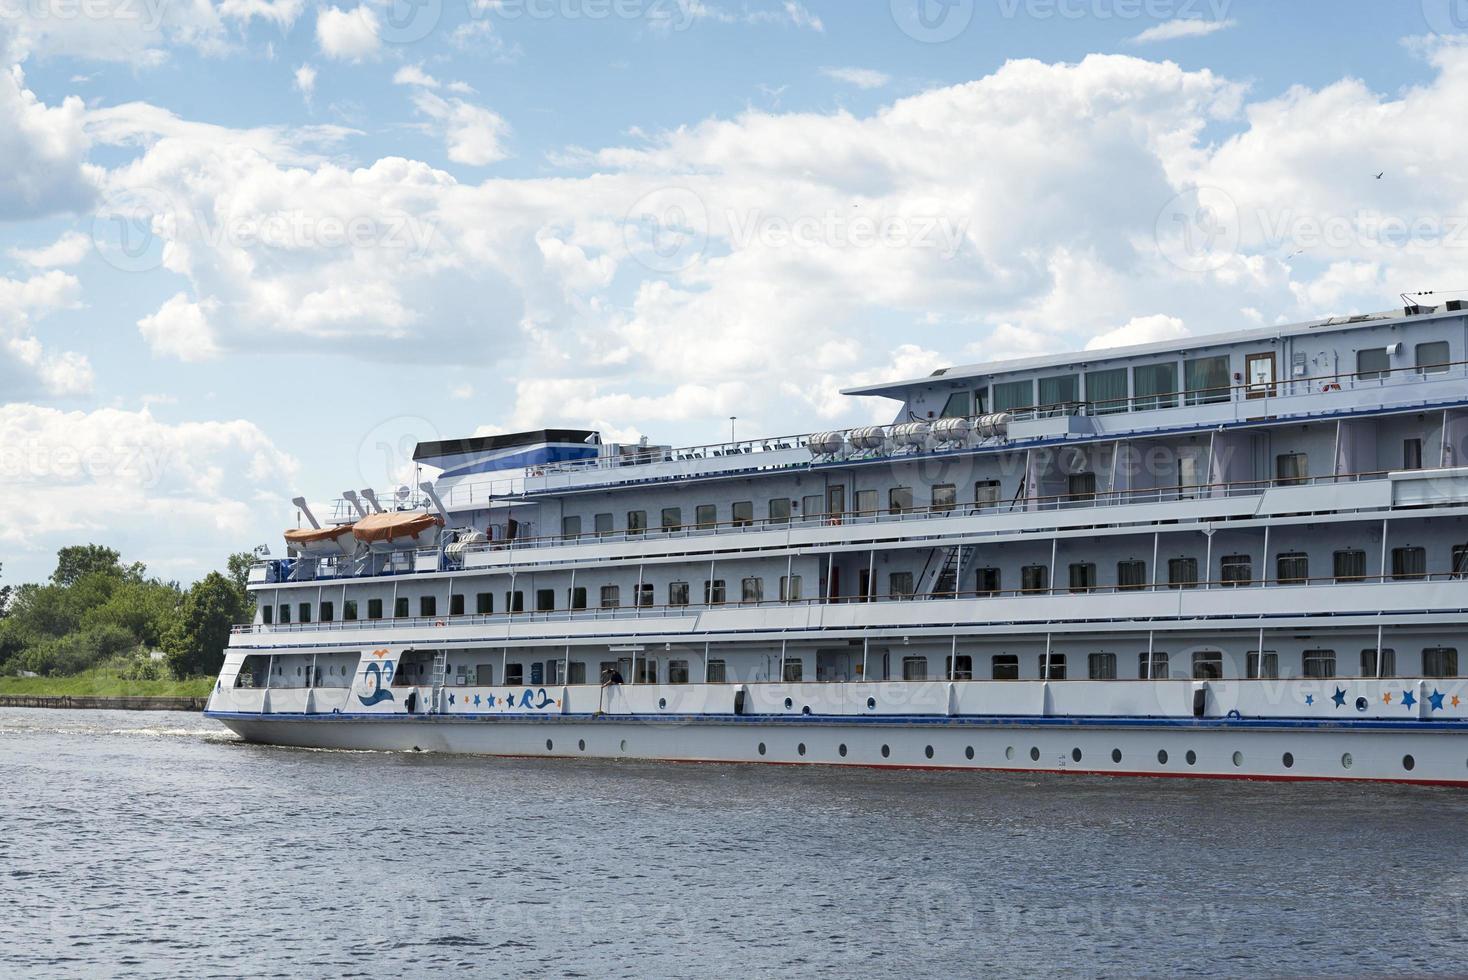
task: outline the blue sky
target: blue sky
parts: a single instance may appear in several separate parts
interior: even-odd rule
[[[891,409],[838,396],[841,386],[925,373],[942,364],[1169,337],[1389,307],[1404,289],[1464,289],[1458,215],[1468,215],[1459,120],[1468,98],[1468,62],[1454,0],[1398,4],[1200,0],[920,0],[847,3],[770,0],[424,0],[417,6],[373,0],[0,0],[0,159],[0,483],[12,505],[0,528],[5,581],[42,577],[60,544],[100,540],[185,581],[293,523],[292,494],[326,502],[344,488],[400,482],[403,449],[415,440],[556,424],[597,426],[618,437],[690,443],[719,439],[734,414],[749,435],[879,420]],[[1204,203],[1226,215],[1228,233],[1201,256],[1172,236]]]

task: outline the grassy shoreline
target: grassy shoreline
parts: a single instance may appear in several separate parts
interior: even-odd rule
[[[130,697],[207,697],[215,683],[210,678],[199,678],[184,680],[129,680],[112,675],[91,672],[67,677],[0,677],[0,695]]]

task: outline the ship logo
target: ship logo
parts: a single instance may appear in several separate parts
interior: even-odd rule
[[[393,664],[389,662],[371,662],[365,670],[366,679],[364,683],[369,693],[357,695],[359,700],[363,706],[372,706],[385,701],[394,701],[393,693],[385,688],[391,681],[393,673]]]

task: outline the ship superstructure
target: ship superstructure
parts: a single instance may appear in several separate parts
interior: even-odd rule
[[[892,424],[685,448],[605,444],[596,432],[566,429],[421,444],[415,457],[443,474],[417,487],[344,493],[327,524],[288,532],[289,558],[261,562],[250,573],[256,619],[235,631],[209,712],[250,739],[291,744],[529,755],[1468,783],[1468,696],[1459,671],[1468,649],[1468,310],[1455,304],[1115,349],[965,366],[847,392],[901,403]]]

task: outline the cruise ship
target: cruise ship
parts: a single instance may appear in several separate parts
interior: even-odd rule
[[[558,429],[418,444],[413,458],[440,475],[408,487],[348,490],[318,518],[301,497],[283,558],[261,560],[249,574],[255,621],[235,628],[207,713],[251,741],[296,746],[556,758],[629,759],[1181,777],[1362,780],[1468,785],[1468,703],[1459,654],[1468,637],[1468,307],[1457,302],[1168,342],[965,366],[845,392],[899,403],[891,424],[690,447],[612,444],[590,430]]]

